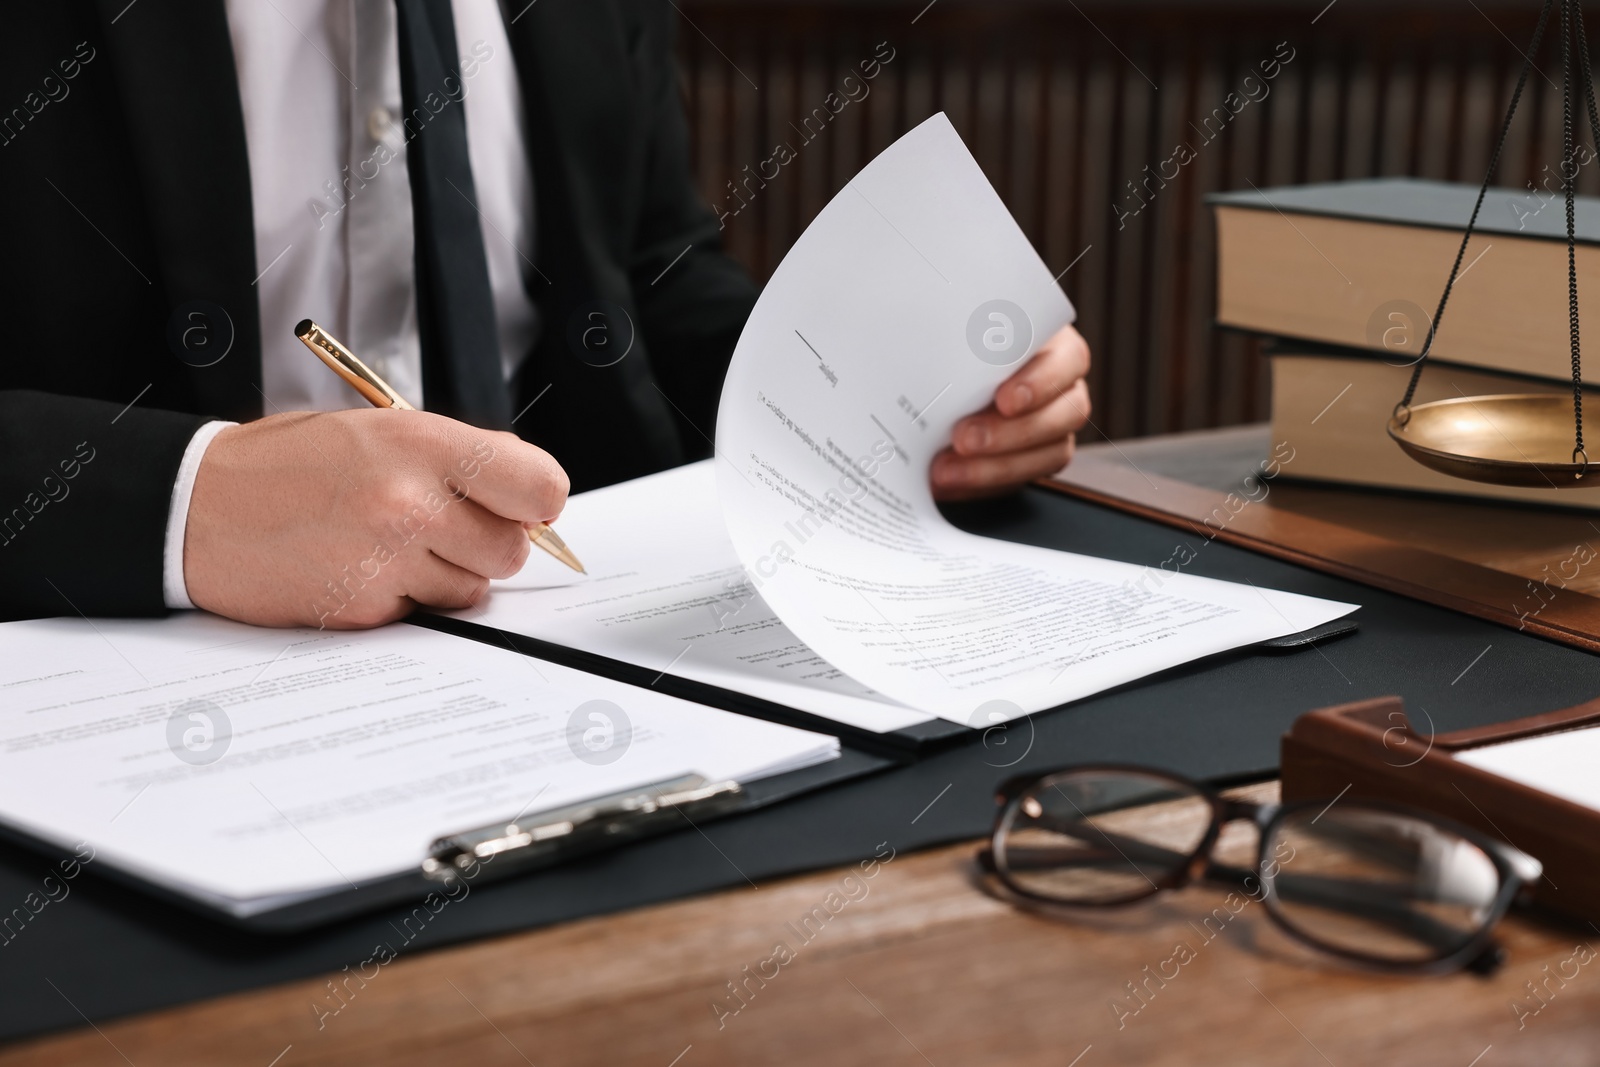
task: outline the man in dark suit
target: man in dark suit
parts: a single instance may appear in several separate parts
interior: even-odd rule
[[[327,577],[370,554],[379,533],[410,529],[337,626],[380,624],[420,604],[465,606],[527,556],[523,524],[555,518],[567,494],[707,456],[722,376],[757,289],[719,247],[717,222],[693,189],[672,53],[675,10],[656,0],[359,0],[66,0],[14,17],[0,46],[0,290],[8,294],[8,343],[0,364],[0,617],[148,614],[191,605],[263,625],[313,624]],[[995,405],[968,418],[931,474],[945,498],[1001,491],[1062,466],[1087,415],[1087,348],[1069,327],[998,391]],[[301,315],[312,314],[363,353],[385,351],[428,410],[406,414],[362,409],[353,393],[334,399],[283,348]],[[294,200],[292,180],[307,175],[327,191]]]

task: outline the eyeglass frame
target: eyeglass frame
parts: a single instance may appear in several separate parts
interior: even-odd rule
[[[1318,950],[1388,974],[1431,975],[1467,970],[1486,977],[1504,964],[1505,952],[1493,933],[1514,903],[1527,903],[1544,866],[1538,859],[1511,845],[1451,819],[1414,807],[1355,796],[1349,803],[1364,810],[1414,819],[1456,835],[1481,850],[1495,867],[1501,883],[1479,929],[1457,948],[1428,959],[1407,961],[1371,956],[1323,941],[1298,928],[1281,914],[1275,884],[1277,873],[1267,874],[1268,866],[1282,866],[1267,855],[1267,845],[1286,817],[1324,805],[1324,811],[1341,797],[1307,799],[1286,804],[1229,798],[1212,786],[1163,769],[1138,764],[1098,763],[1070,765],[1053,770],[1012,776],[996,786],[997,813],[989,842],[976,855],[981,869],[995,876],[1010,892],[1032,902],[1065,909],[1117,908],[1139,903],[1163,892],[1198,883],[1241,886],[1264,906],[1269,918],[1287,935]],[[1210,823],[1195,848],[1174,867],[1132,895],[1104,901],[1071,901],[1028,890],[995,863],[995,854],[1003,832],[1008,834],[1007,817],[1031,787],[1057,776],[1080,773],[1130,774],[1168,781],[1206,800],[1211,810]],[[1258,836],[1254,870],[1219,864],[1213,854],[1223,826],[1242,819],[1255,824]],[[1247,886],[1252,874],[1262,886],[1258,899]]]

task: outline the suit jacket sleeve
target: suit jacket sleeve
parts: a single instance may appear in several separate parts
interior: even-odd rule
[[[708,457],[722,382],[737,339],[758,295],[758,287],[745,271],[722,250],[720,222],[700,196],[690,171],[687,132],[673,48],[676,13],[671,4],[651,4],[651,17],[645,24],[648,63],[644,88],[653,139],[646,156],[642,203],[630,271],[642,333],[649,345],[653,370],[661,387],[691,425],[679,427],[679,436],[688,448]]]
[[[206,417],[24,390],[0,390],[0,617],[7,619],[59,616],[131,616],[164,612],[162,558],[171,492],[185,448]]]

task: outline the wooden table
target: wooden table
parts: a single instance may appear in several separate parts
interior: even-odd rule
[[[326,976],[103,1024],[0,1049],[0,1066],[109,1064],[298,1066],[340,1063],[705,1066],[710,1064],[955,1065],[1033,1064],[1070,1067],[1248,1064],[1366,1065],[1382,1063],[1476,1067],[1581,1065],[1600,1061],[1600,931],[1516,915],[1501,928],[1510,959],[1499,975],[1411,979],[1371,976],[1320,957],[1282,936],[1254,903],[1230,914],[1223,891],[1200,885],[1141,906],[1072,922],[1020,912],[982,891],[972,860],[975,844],[897,855],[866,878],[858,868],[843,868],[395,960],[368,981],[345,980],[343,1001],[332,998]],[[1496,529],[1503,556],[1484,538],[1459,537],[1460,513],[1427,519],[1427,503],[1405,521],[1391,513],[1370,522],[1414,522],[1408,537],[1452,535],[1485,566],[1526,570],[1588,519],[1563,515],[1541,534]],[[1087,449],[1085,468],[1132,461],[1203,483],[1205,474],[1180,469],[1197,453],[1195,438]],[[1194,955],[1171,980],[1150,979],[1181,944]],[[1210,441],[1212,450],[1244,449],[1253,430]],[[805,941],[797,934],[802,918],[820,909]],[[1253,832],[1240,826],[1231,844],[1242,849]],[[1311,496],[1304,509],[1337,506]]]
[[[1017,911],[976,887],[972,844],[895,857],[868,879],[849,867],[398,960],[362,987],[352,983],[343,1008],[319,1029],[313,1004],[334,1004],[323,978],[222,998],[0,1050],[0,1065],[140,1065],[506,1064],[695,1067],[716,1064],[938,1065],[1194,1065],[1198,1064],[1421,1065],[1592,1064],[1600,1003],[1600,961],[1568,963],[1580,945],[1600,945],[1596,933],[1515,917],[1502,926],[1510,961],[1498,976],[1409,979],[1370,976],[1318,957],[1282,936],[1253,902],[1230,914],[1223,890],[1200,886],[1090,921],[1062,921]],[[1128,991],[1169,960],[1180,943],[1194,954],[1173,979]],[[827,903],[832,892],[836,913],[796,936],[801,918]],[[793,951],[788,963],[768,963],[780,941]]]

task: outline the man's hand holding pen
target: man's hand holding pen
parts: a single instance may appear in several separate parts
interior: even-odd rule
[[[481,430],[426,412],[360,409],[322,413],[287,413],[224,429],[212,442],[196,477],[184,547],[184,574],[190,598],[198,607],[246,622],[277,626],[368,627],[399,619],[419,605],[447,609],[468,607],[484,595],[491,579],[517,574],[531,550],[525,524],[552,521],[562,512],[569,479],[550,455],[510,433]]]

